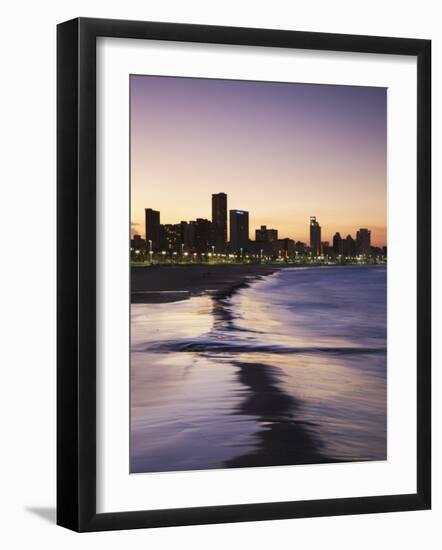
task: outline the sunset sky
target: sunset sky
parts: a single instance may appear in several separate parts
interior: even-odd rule
[[[149,207],[161,212],[161,223],[176,223],[197,218],[211,218],[211,193],[225,192],[228,196],[228,209],[242,209],[250,212],[250,237],[254,239],[254,230],[262,224],[279,230],[279,236],[309,242],[309,216],[316,216],[322,228],[322,240],[330,240],[337,230],[344,237],[362,227],[372,229],[372,245],[386,245],[386,112],[387,90],[383,88],[200,79],[131,75],[130,80],[131,118],[131,210],[132,230],[144,236],[144,209]]]

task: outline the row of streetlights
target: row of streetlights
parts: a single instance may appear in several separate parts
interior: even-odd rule
[[[180,258],[189,258],[197,259],[199,255],[202,258],[222,258],[223,260],[244,259],[250,259],[250,258],[263,260],[269,260],[273,258],[263,255],[263,249],[261,249],[259,255],[251,254],[253,255],[247,254],[245,256],[242,247],[238,254],[233,254],[215,253],[215,246],[211,246],[213,252],[201,253],[196,252],[190,253],[181,249]],[[174,258],[178,256],[178,251],[166,251],[164,250],[156,253],[157,258],[159,256],[164,259],[168,256]],[[143,250],[136,248],[131,248],[131,253],[135,254],[137,257],[143,254]],[[153,262],[154,253],[150,246],[148,253],[150,262]]]
[[[212,252],[200,253],[195,252],[191,253],[184,251],[184,244],[181,244],[181,258],[187,260],[190,255],[191,260],[196,261],[199,255],[203,259],[221,258],[224,263],[227,260],[233,260],[238,259],[242,260],[259,259],[261,263],[263,260],[267,261],[271,260],[275,261],[298,260],[300,257],[297,252],[295,258],[283,257],[280,250],[278,258],[263,256],[264,249],[260,249],[259,256],[256,254],[246,254],[244,257],[244,249],[241,247],[238,254],[233,254],[215,253],[215,245],[211,246]],[[326,256],[315,257],[301,256],[302,262],[295,263],[318,262],[323,262],[332,259],[340,262],[344,259],[351,260],[361,263],[371,259],[384,262],[385,258],[379,256],[375,258],[368,258],[360,256],[352,258],[345,258],[341,256],[334,258]],[[177,251],[172,252],[163,250],[157,253],[165,261],[166,257],[169,253],[171,258],[176,259],[178,255]],[[150,263],[153,263],[154,255],[152,248],[152,241],[148,239],[149,247],[148,254]],[[131,248],[131,252],[137,257],[141,256],[143,251],[141,249]]]

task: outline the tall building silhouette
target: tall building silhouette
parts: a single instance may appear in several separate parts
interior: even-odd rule
[[[249,214],[247,211],[239,210],[230,210],[230,247],[233,252],[238,252],[241,248],[246,249],[249,242]]]
[[[216,194],[212,194],[212,219],[213,241],[216,252],[224,252],[227,241],[227,195],[224,193],[218,193]]]
[[[333,238],[333,253],[336,255],[342,255],[343,253],[343,242],[339,232],[335,233],[335,234]]]
[[[162,234],[160,222],[160,212],[154,210],[148,207],[145,211],[145,230],[146,244],[150,250],[154,252],[158,252],[160,250],[162,242]]]
[[[371,231],[366,228],[362,228],[357,231],[356,238],[356,245],[358,254],[367,256],[370,255],[371,250]]]
[[[209,247],[212,240],[212,224],[209,219],[197,218],[196,221],[194,243],[195,250],[199,253],[205,253],[209,251]]]
[[[321,255],[321,227],[315,216],[310,216],[310,244],[312,255],[316,257]]]
[[[356,255],[356,243],[354,239],[352,238],[350,234],[349,234],[343,242],[343,255],[346,257],[355,257]]]

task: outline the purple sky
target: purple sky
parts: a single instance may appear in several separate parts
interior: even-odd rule
[[[131,216],[134,231],[144,235],[144,207],[161,211],[161,223],[174,223],[199,217],[211,218],[211,194],[223,191],[228,194],[228,207],[250,211],[250,236],[254,238],[254,229],[262,225],[279,229],[279,236],[308,242],[309,216],[316,215],[323,229],[323,240],[330,240],[337,230],[344,237],[362,227],[372,228],[372,243],[379,245],[386,244],[386,88],[379,88],[164,77],[131,75],[130,80],[131,114]]]

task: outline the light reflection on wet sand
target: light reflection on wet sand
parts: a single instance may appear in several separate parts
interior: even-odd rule
[[[386,458],[386,353],[385,268],[364,268],[283,270],[231,295],[202,296],[175,303],[132,305],[131,402],[131,472],[170,471],[230,467],[317,463],[350,460],[381,460]]]

